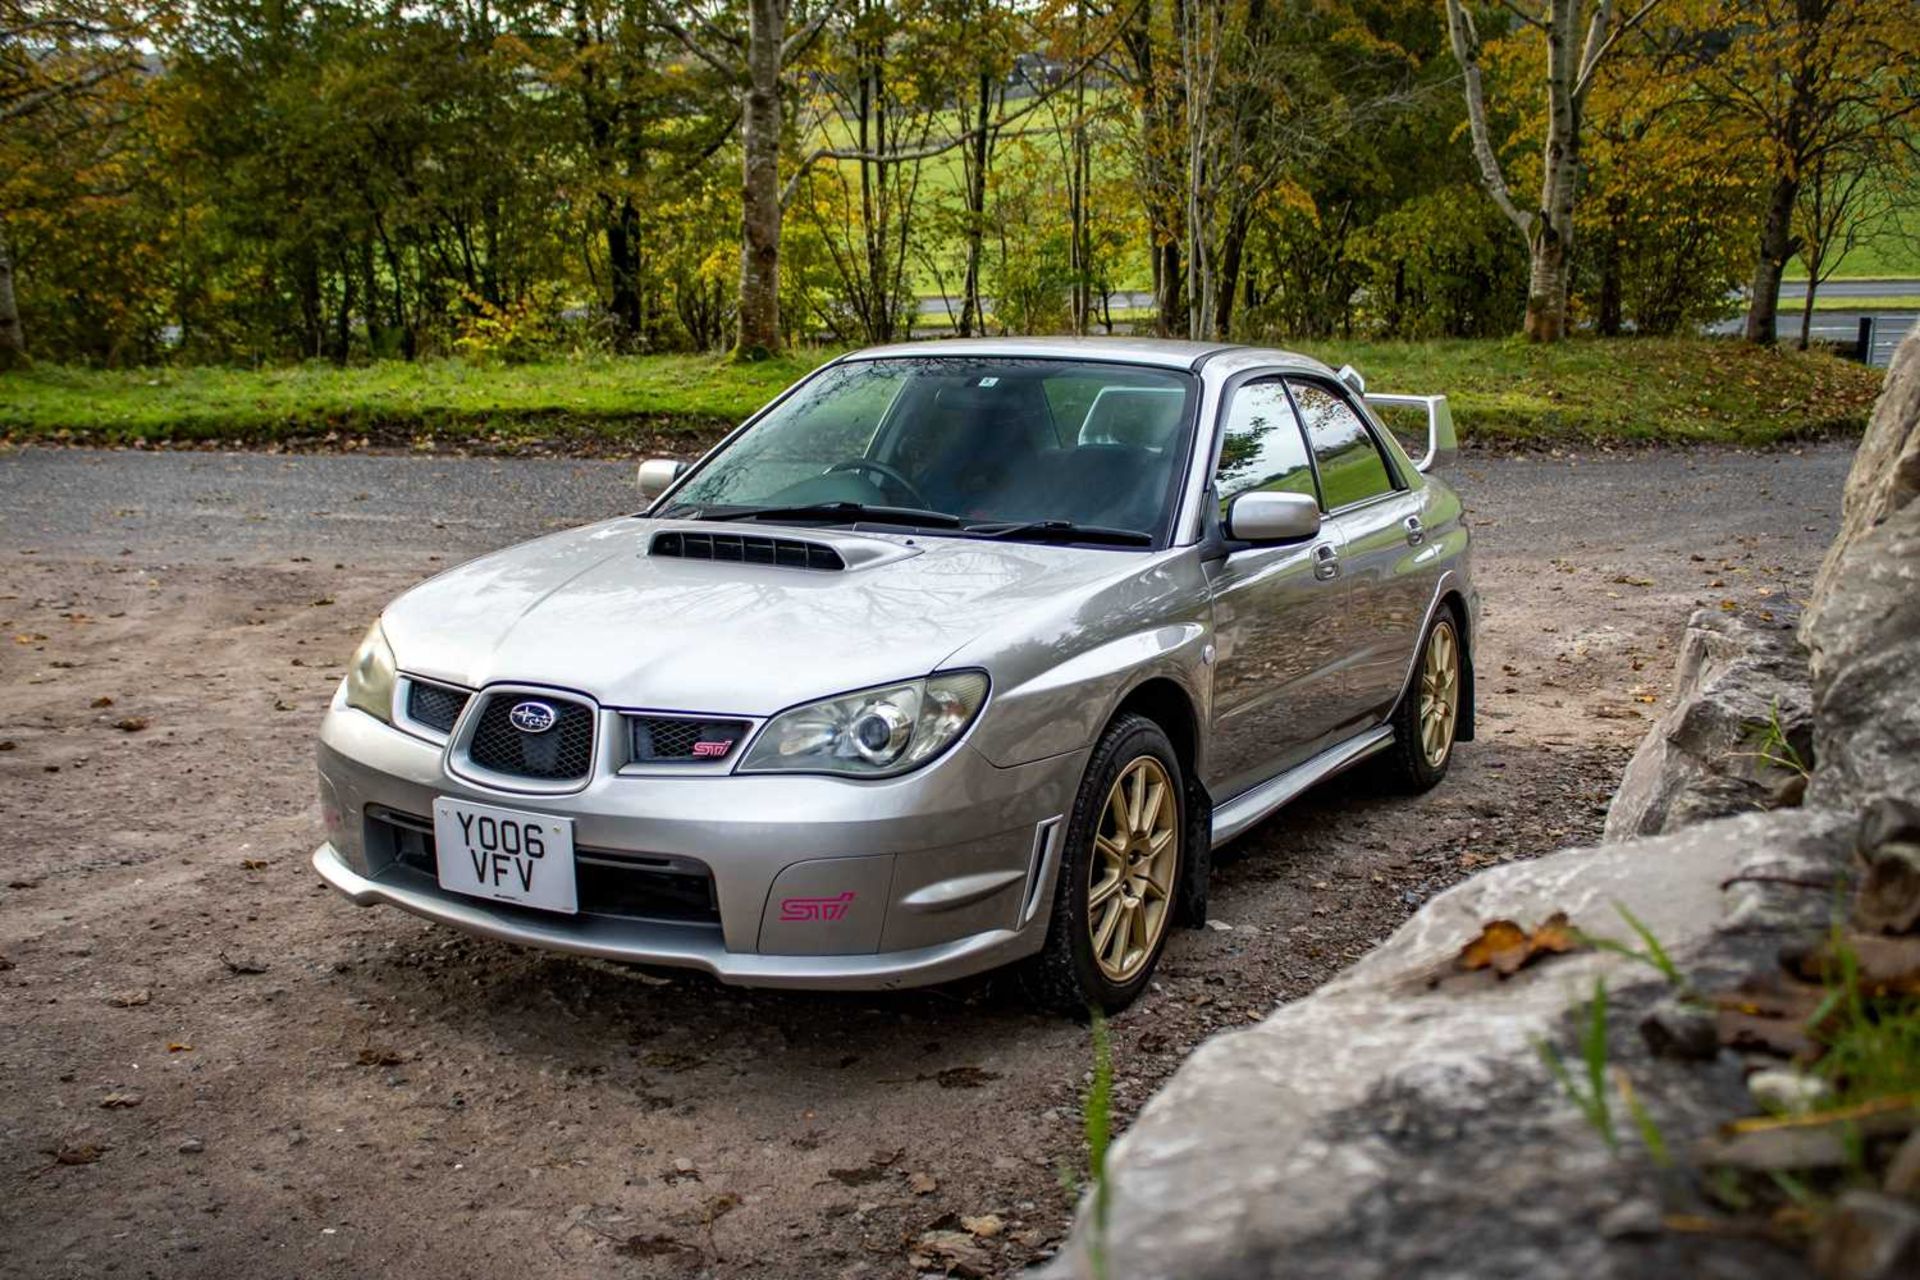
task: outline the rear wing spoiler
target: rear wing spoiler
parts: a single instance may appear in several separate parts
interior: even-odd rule
[[[1371,407],[1416,408],[1425,412],[1427,423],[1427,448],[1424,455],[1415,463],[1417,470],[1424,473],[1450,461],[1457,453],[1457,438],[1448,402],[1444,395],[1421,396],[1413,395],[1368,394],[1363,376],[1350,365],[1344,365],[1338,372],[1337,377]]]
[[[1427,416],[1427,449],[1425,454],[1415,462],[1416,469],[1424,473],[1450,462],[1457,452],[1457,438],[1447,398],[1443,395],[1397,395],[1376,393],[1364,396],[1369,406],[1409,408],[1421,408]]]

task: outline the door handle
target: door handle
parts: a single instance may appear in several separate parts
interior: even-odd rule
[[[1313,552],[1314,566],[1314,576],[1321,581],[1335,579],[1340,571],[1338,548],[1330,543],[1322,543],[1315,547]]]
[[[1409,515],[1403,523],[1406,530],[1406,540],[1409,546],[1416,546],[1423,542],[1425,535],[1424,528],[1420,519],[1417,515]]]

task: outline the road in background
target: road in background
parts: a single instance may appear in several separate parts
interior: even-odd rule
[[[1827,343],[1852,343],[1857,337],[1860,318],[1869,314],[1876,320],[1870,364],[1876,367],[1887,367],[1895,346],[1920,320],[1920,310],[1823,310],[1815,312],[1810,333],[1813,341]],[[1882,298],[1920,295],[1920,279],[1852,279],[1828,281],[1819,287],[1817,298]],[[1801,327],[1800,304],[1806,293],[1806,281],[1784,281],[1781,286],[1780,309],[1776,331],[1782,342],[1798,342]],[[1151,308],[1155,304],[1152,293],[1131,291],[1109,295],[1109,307],[1114,312]],[[958,315],[959,302],[936,298],[921,298],[917,304],[920,316]],[[1742,319],[1735,317],[1709,325],[1706,332],[1722,335],[1738,334],[1742,328]],[[1130,322],[1115,324],[1116,333],[1131,333],[1135,326]],[[927,337],[943,336],[940,331],[922,333]]]

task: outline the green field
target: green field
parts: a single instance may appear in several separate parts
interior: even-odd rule
[[[317,364],[256,371],[205,368],[110,371],[41,366],[0,376],[0,428],[12,442],[47,439],[118,443],[336,444],[358,442],[404,447],[508,447],[608,453],[697,448],[833,353],[815,350],[759,365],[737,365],[715,355],[599,358],[494,368],[444,361],[339,368]],[[1546,444],[1603,441],[1767,443],[1863,429],[1882,374],[1822,354],[1753,348],[1729,339],[1581,339],[1545,347],[1517,340],[1307,344],[1308,352],[1334,365],[1352,362],[1378,392],[1447,393],[1463,440],[1485,444]]]

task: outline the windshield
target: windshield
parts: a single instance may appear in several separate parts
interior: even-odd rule
[[[1187,458],[1195,380],[1181,372],[1084,361],[999,358],[917,357],[843,363],[821,371],[703,466],[674,495],[664,514],[717,517],[768,508],[760,518],[912,523],[915,512],[937,531],[982,532],[1044,522],[1137,534],[1142,545],[1158,540],[1171,517],[1177,480]],[[838,509],[795,513],[790,509],[845,504]]]

